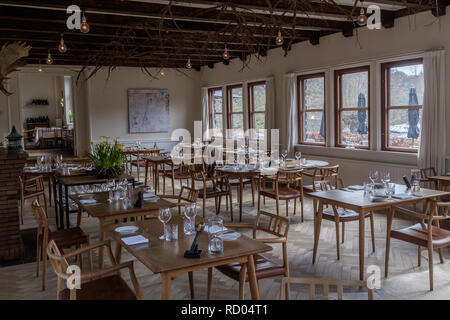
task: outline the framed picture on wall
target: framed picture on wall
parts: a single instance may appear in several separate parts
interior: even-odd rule
[[[170,131],[169,112],[169,94],[167,89],[128,89],[129,126],[129,133],[161,133]]]

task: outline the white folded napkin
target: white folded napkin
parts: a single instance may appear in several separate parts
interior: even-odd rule
[[[214,226],[210,229],[212,230],[209,230],[209,226],[205,226],[204,231],[210,233],[216,233],[220,231],[226,231],[229,229],[225,227],[223,227],[221,228],[217,226]]]
[[[392,198],[397,199],[403,200],[404,199],[409,199],[413,198],[413,196],[409,194],[403,193],[405,194],[396,194],[392,195]]]
[[[81,199],[80,202],[81,203],[84,205],[94,204],[98,203],[96,201],[96,199]]]
[[[148,243],[149,241],[148,239],[141,235],[136,235],[138,236],[133,236],[125,238],[122,238],[122,241],[127,245],[133,245],[137,244]]]
[[[353,190],[363,190],[364,188],[364,186],[360,185],[351,185],[353,186],[348,186],[348,189]]]
[[[143,197],[144,199],[153,198],[157,197],[154,193],[150,192],[145,192],[144,194],[143,192]]]

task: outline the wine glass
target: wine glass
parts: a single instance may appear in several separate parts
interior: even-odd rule
[[[167,222],[169,222],[172,216],[172,215],[169,208],[161,208],[163,209],[159,209],[159,212],[158,219],[163,223],[164,227],[164,234],[158,239],[165,239],[165,234],[166,226]]]
[[[390,173],[388,172],[386,172],[382,177],[382,179],[381,179],[383,183],[387,186],[387,184],[391,181],[390,177]]]
[[[288,154],[288,153],[287,149],[284,149],[281,154],[281,157],[282,155],[284,166],[286,163],[286,158]]]
[[[392,195],[395,194],[395,183],[386,183],[386,193],[388,196],[388,200],[392,200]]]
[[[187,206],[184,209],[184,215],[185,215],[187,219],[187,224],[186,222],[185,227],[184,231],[186,235],[191,235],[195,233],[195,223],[196,209],[196,205],[194,204]]]
[[[302,155],[300,151],[296,151],[298,152],[295,152],[294,157],[295,155],[295,158],[300,165],[301,154]]]
[[[372,182],[372,184],[375,184],[375,181],[377,181],[379,176],[379,174],[377,170],[371,170],[369,176],[369,178]]]

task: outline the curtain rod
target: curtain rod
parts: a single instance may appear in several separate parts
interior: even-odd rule
[[[201,89],[208,89],[218,87],[226,86],[248,82],[255,82],[272,79],[274,79],[276,78],[272,75],[269,76],[260,78],[247,79],[243,80],[239,80],[227,82],[222,83],[214,85],[210,85],[202,86]]]

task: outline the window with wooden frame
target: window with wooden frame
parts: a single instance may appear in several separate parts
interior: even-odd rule
[[[419,59],[407,60],[381,64],[381,82],[382,134],[382,150],[390,151],[409,152],[417,152],[419,146],[420,136],[420,123],[422,112],[424,85],[423,60]]]
[[[353,68],[336,70],[334,74],[335,76],[334,82],[335,88],[334,92],[335,98],[335,145],[338,147],[352,147],[364,149],[369,149],[370,141],[370,66],[364,66]]]
[[[297,81],[298,91],[298,144],[326,145],[326,129],[325,108],[326,104],[325,99],[325,73],[316,73],[318,74],[303,75],[299,76]]]
[[[243,107],[244,103],[243,98],[243,86],[239,84],[240,85],[233,85],[227,87],[227,111],[228,109],[227,118],[227,123],[228,129],[239,130],[234,132],[233,137],[243,136],[245,128],[244,127],[244,111]]]
[[[258,131],[266,128],[265,123],[266,99],[266,81],[259,81],[259,82],[248,83],[248,106],[249,124],[249,128],[257,130],[255,138],[259,138],[263,139],[264,137],[263,131]]]
[[[223,115],[224,111],[223,106],[223,101],[222,88],[212,88],[208,90],[209,106],[209,129],[213,129],[213,136],[223,136]]]

